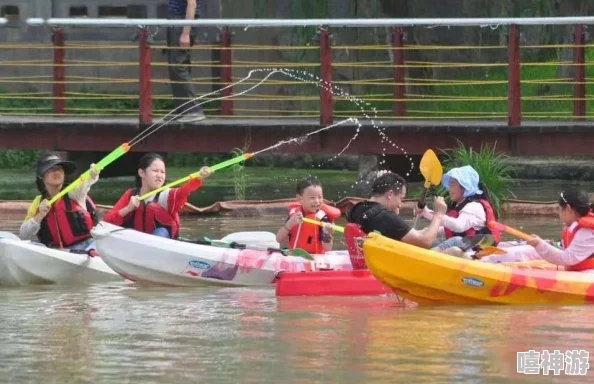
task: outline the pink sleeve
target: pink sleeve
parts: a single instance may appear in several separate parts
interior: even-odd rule
[[[539,255],[544,259],[556,265],[569,266],[575,265],[590,257],[594,252],[594,231],[583,228],[577,231],[573,240],[568,248],[561,250],[543,241],[540,242],[535,248]]]

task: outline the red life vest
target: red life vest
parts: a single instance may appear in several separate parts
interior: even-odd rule
[[[345,226],[344,236],[353,269],[357,270],[360,269],[367,269],[367,267],[363,252],[361,248],[358,243],[358,238],[365,238],[366,234],[356,223],[350,223]]]
[[[289,249],[300,248],[312,254],[323,254],[324,252],[323,245],[320,239],[320,231],[323,229],[317,225],[303,222],[302,224],[294,226],[289,233]],[[328,218],[331,223],[341,216],[341,211],[337,208],[322,204],[318,212],[304,215],[305,218],[321,221],[325,218]],[[303,212],[300,203],[291,203],[289,206],[289,219],[298,213]]]
[[[66,248],[74,245],[91,237],[90,231],[97,223],[96,206],[90,197],[87,197],[86,204],[86,210],[74,201],[73,202],[67,194],[52,205],[48,213],[40,223],[40,228],[37,234],[39,241],[49,247],[54,247]]]
[[[167,229],[172,239],[176,239],[179,237],[180,225],[180,218],[178,214],[172,214],[169,212],[158,203],[160,193],[157,193],[153,201],[146,204],[142,203],[131,213],[125,217],[122,227],[134,229],[141,232],[152,234],[155,229],[162,227]],[[126,199],[128,200],[139,193],[138,189],[130,189],[125,192]]]
[[[485,211],[486,219],[485,227],[477,231],[473,227],[462,233],[456,233],[444,227],[445,236],[448,239],[455,236],[459,236],[463,237],[468,236],[472,236],[478,234],[491,234],[495,240],[495,245],[501,241],[501,233],[497,230],[491,231],[486,224],[491,221],[496,221],[496,217],[491,205],[486,199],[474,198],[466,198],[463,202],[452,209],[449,209],[445,215],[455,218],[459,217],[459,213],[469,202],[479,202]]]
[[[584,228],[589,229],[594,231],[594,213],[590,212],[585,216],[579,219],[578,223],[572,231],[567,227],[563,229],[562,236],[562,244],[564,249],[567,249],[571,243],[577,232],[580,228]],[[567,271],[582,271],[592,269],[594,269],[594,259],[591,254],[591,256],[587,258],[579,263],[572,266],[566,266],[565,269]]]

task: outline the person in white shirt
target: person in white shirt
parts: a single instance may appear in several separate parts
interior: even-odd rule
[[[443,250],[453,247],[463,248],[462,237],[480,234],[492,234],[497,244],[501,238],[500,233],[494,233],[488,228],[487,223],[498,219],[489,201],[487,193],[480,183],[478,173],[470,165],[457,168],[453,168],[442,177],[442,185],[448,190],[452,204],[441,220],[440,235],[445,236],[446,240],[440,243],[433,244],[433,248]],[[425,206],[424,210],[418,209],[416,213],[429,220],[433,219],[433,212]]]
[[[527,243],[534,247],[541,258],[553,264],[565,267],[565,270],[574,271],[594,272],[594,230],[594,218],[593,207],[586,192],[580,189],[568,189],[560,194],[558,202],[559,217],[564,224],[564,228],[562,234],[562,249],[557,248],[534,234],[532,240]]]

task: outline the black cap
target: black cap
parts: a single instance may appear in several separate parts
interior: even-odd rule
[[[62,166],[66,175],[70,175],[76,170],[76,166],[73,162],[67,161],[60,159],[57,155],[52,155],[42,159],[42,160],[38,161],[37,166],[37,173],[36,171],[38,177],[42,177],[48,170],[57,165]]]

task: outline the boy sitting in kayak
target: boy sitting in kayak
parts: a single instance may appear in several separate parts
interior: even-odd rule
[[[322,185],[316,177],[309,177],[299,182],[296,189],[296,202],[289,205],[288,218],[282,227],[278,230],[276,238],[277,242],[281,243],[288,239],[288,243],[289,249],[301,248],[311,254],[322,254],[332,250],[333,244],[333,231],[331,225],[341,214],[339,209],[324,204]],[[304,217],[314,220],[329,223],[329,225],[322,227],[314,224],[302,222]]]
[[[430,225],[424,230],[418,231],[410,227],[397,213],[407,192],[407,185],[405,180],[398,174],[388,171],[381,171],[372,185],[372,195],[369,200],[355,204],[347,216],[348,222],[357,224],[366,233],[378,231],[384,236],[413,245],[428,249],[435,242],[441,221],[447,209],[447,205],[442,197],[435,197],[433,216]]]
[[[532,240],[528,242],[545,261],[561,266],[565,266],[565,270],[570,271],[581,271],[594,272],[594,220],[593,205],[590,203],[588,194],[584,191],[580,189],[569,189],[561,193],[558,201],[559,207],[558,206],[559,217],[565,226],[562,233],[562,245],[563,249],[559,249],[534,234]]]

